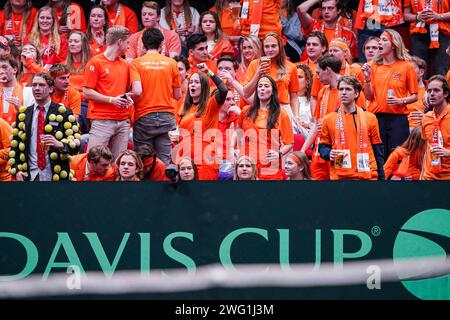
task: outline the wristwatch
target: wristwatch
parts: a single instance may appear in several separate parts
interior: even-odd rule
[[[443,21],[444,19],[444,15],[442,14],[438,14],[438,20]]]

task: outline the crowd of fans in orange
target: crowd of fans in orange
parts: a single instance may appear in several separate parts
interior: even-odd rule
[[[31,0],[7,0],[0,16],[0,181],[32,181],[251,180],[450,180],[450,70],[450,1],[430,0],[362,0],[357,10],[349,9],[348,0],[306,0],[296,6],[292,0],[217,0],[214,6],[201,14],[186,0],[167,0],[163,9],[154,1],[143,1],[139,19],[134,11],[118,0],[103,0],[86,15],[79,4],[66,0],[51,0],[42,8],[34,8]]]

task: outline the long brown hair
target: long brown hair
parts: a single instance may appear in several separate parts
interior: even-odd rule
[[[23,15],[22,21],[26,22],[30,17],[30,15],[32,8],[32,1],[28,0],[26,3],[24,10]],[[5,14],[5,20],[7,20],[11,19],[12,9],[12,7],[11,0],[8,0],[5,4],[4,10]]]
[[[81,39],[82,46],[81,47],[81,63],[80,67],[76,69],[74,65],[74,60],[73,56],[69,50],[66,63],[68,67],[71,74],[78,74],[84,71],[84,69],[87,63],[91,58],[92,56],[91,49],[89,45],[89,42],[85,33],[75,30],[69,34],[68,40],[72,34],[76,34],[80,35]]]
[[[309,66],[304,64],[299,64],[298,66],[297,64],[297,69],[301,69],[304,72],[305,76],[305,94],[308,101],[311,99],[311,93],[313,81],[313,75],[311,70]]]
[[[278,34],[274,32],[270,32],[263,37],[262,42],[262,50],[264,53],[264,42],[269,36],[274,37],[277,41],[279,49],[279,53],[277,57],[275,59],[277,66],[277,71],[278,69],[277,76],[278,80],[282,80],[287,73],[287,57],[284,48],[282,40]]]
[[[184,0],[183,4],[184,14],[186,25],[187,27],[191,26],[192,22],[192,17],[190,9],[190,5],[188,0]],[[171,22],[173,19],[171,7],[171,0],[166,0],[165,11],[165,18],[169,26],[171,27]]]
[[[415,159],[416,162],[421,168],[423,163],[423,157],[426,149],[426,145],[427,141],[422,139],[421,132],[421,125],[411,130],[410,134],[404,143],[399,147],[405,149],[408,153],[411,159]]]
[[[207,15],[211,15],[215,21],[216,25],[215,35],[215,39],[214,39],[217,43],[223,36],[223,32],[221,27],[221,23],[218,14],[215,12],[209,11],[205,11],[200,15],[199,24],[199,30],[201,34],[205,34],[202,28],[202,22],[203,18]]]
[[[196,74],[199,76],[201,87],[201,91],[200,98],[198,104],[198,109],[195,116],[198,117],[202,116],[206,109],[207,103],[209,99],[210,95],[210,86],[209,81],[206,75],[200,72],[192,73],[191,77]],[[188,113],[194,103],[188,87],[183,106],[179,114],[181,118],[187,113]]]
[[[109,19],[108,14],[106,10],[103,6],[99,5],[94,5],[91,9],[88,16],[88,25],[86,33],[87,38],[89,43],[93,41],[94,38],[92,34],[92,31],[90,23],[90,15],[93,9],[100,9],[104,12],[105,22],[103,26],[103,30],[105,38],[105,45],[106,43],[106,37],[107,31],[109,27],[108,23]]]
[[[272,90],[273,90],[271,98],[269,102],[269,114],[267,120],[267,126],[266,124],[267,129],[274,129],[280,115],[280,105],[278,97],[278,93],[277,86],[273,78],[267,75],[264,76],[257,82],[261,81],[261,79],[266,78],[271,82],[272,86]],[[248,117],[255,123],[258,113],[259,108],[260,110],[260,100],[256,91],[253,104],[248,111],[246,115]]]
[[[50,11],[53,21],[50,34],[50,38],[49,43],[53,43],[55,46],[55,50],[58,55],[60,53],[61,45],[61,40],[57,26],[56,16],[53,8],[48,6],[44,6],[38,10],[32,29],[29,36],[30,43],[32,43],[40,51],[42,48],[40,38],[39,15],[44,11]]]

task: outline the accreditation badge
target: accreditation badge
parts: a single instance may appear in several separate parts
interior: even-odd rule
[[[369,153],[357,153],[357,171],[360,172],[370,172],[370,166]]]

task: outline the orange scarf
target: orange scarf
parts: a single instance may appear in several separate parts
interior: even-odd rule
[[[369,155],[369,144],[370,144],[368,132],[367,122],[364,111],[362,108],[356,106],[356,113],[357,134],[359,138],[358,149],[358,154],[362,155],[365,154]],[[350,147],[348,143],[348,140],[345,134],[345,128],[346,126],[343,106],[341,106],[338,111],[338,115],[336,123],[335,132],[335,149],[340,150],[350,150]],[[349,176],[353,175],[354,169],[352,168],[347,169],[345,168],[339,168],[336,173],[340,176]],[[359,177],[367,179],[371,179],[371,175],[370,168],[368,172],[360,170],[360,165],[357,165],[358,169],[358,173]],[[369,165],[365,163],[366,167]],[[360,159],[356,160],[360,162]]]
[[[442,134],[440,128],[440,121],[447,115],[448,111],[446,110],[442,112],[442,115],[438,116],[434,110],[433,113],[433,130],[431,140],[431,146],[443,146]],[[441,160],[439,156],[433,156],[433,154],[431,154],[431,171],[436,174],[441,172],[442,171]]]
[[[428,21],[419,21],[411,23],[412,27],[412,33],[421,33],[425,34],[428,32],[425,26],[429,23],[430,33],[430,44],[429,48],[439,48],[439,26],[437,22],[431,23]],[[419,12],[423,11],[424,7],[422,4],[422,0],[414,0],[413,5],[414,12],[420,13]],[[425,3],[425,8],[429,8],[433,9],[433,0],[425,0],[426,4]],[[438,1],[437,7],[439,12],[440,1]]]
[[[363,12],[362,17],[366,19],[371,17],[374,13],[378,13],[379,16],[382,24],[393,19],[394,17],[393,11],[392,8],[392,2],[395,0],[364,0],[364,8]],[[376,1],[376,4],[374,4],[374,1]]]
[[[253,0],[254,9],[253,12],[250,27],[250,35],[257,37],[258,37],[261,23],[264,4],[264,0]],[[246,0],[245,0],[242,7],[241,14],[241,19],[246,20],[248,21],[249,15],[249,11],[250,1]]]
[[[3,88],[4,87],[0,86],[0,118],[2,118],[11,125],[16,120],[17,108],[15,105],[10,103],[9,106],[8,112],[6,113],[3,112],[3,99],[4,93]],[[19,99],[20,105],[23,105],[23,89],[22,85],[18,82],[16,81],[13,88],[12,97],[18,97]]]

